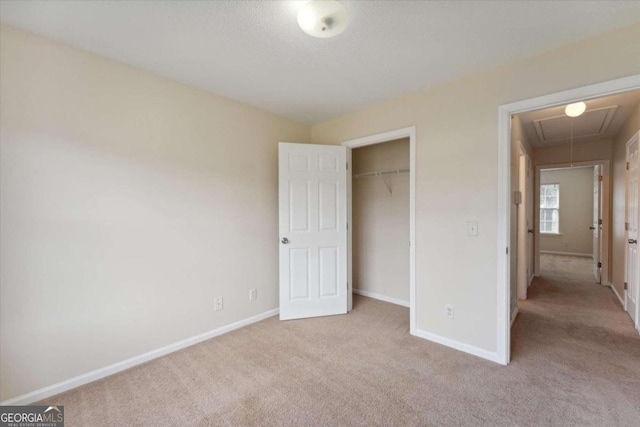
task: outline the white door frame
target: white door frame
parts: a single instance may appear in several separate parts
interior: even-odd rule
[[[601,271],[602,285],[609,285],[610,274],[609,257],[609,253],[610,249],[609,245],[611,229],[610,207],[611,205],[611,187],[612,173],[611,162],[608,158],[599,160],[584,161],[569,163],[541,164],[535,166],[534,201],[534,223],[539,225],[540,197],[540,174],[542,170],[561,169],[576,167],[602,166],[602,174],[603,178],[601,199],[602,203],[602,227],[600,237],[601,254],[600,254],[602,266]],[[536,276],[540,275],[540,235],[539,226],[535,228],[534,236],[535,240],[534,248],[535,264],[535,272]]]
[[[574,102],[607,96],[640,89],[640,73],[630,76],[533,98],[499,106],[498,111],[498,177],[497,232],[497,361],[505,365],[510,362],[510,296],[509,273],[510,205],[511,198],[510,175],[511,115],[563,105]]]
[[[409,175],[410,187],[409,191],[410,203],[410,249],[409,253],[410,261],[409,271],[410,283],[409,301],[410,317],[410,334],[415,335],[416,327],[416,319],[415,300],[416,288],[415,284],[416,280],[415,269],[415,214],[416,150],[416,127],[412,126],[382,133],[363,137],[347,141],[341,144],[347,148],[347,161],[350,166],[347,172],[347,199],[348,203],[347,212],[348,224],[352,225],[352,182],[351,177],[352,171],[351,162],[353,149],[360,147],[382,143],[404,138],[409,138],[410,146],[410,168]],[[353,276],[352,261],[352,233],[353,227],[349,225],[348,234],[348,310],[352,309]]]

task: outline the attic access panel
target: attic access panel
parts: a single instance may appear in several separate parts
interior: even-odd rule
[[[587,111],[579,117],[573,118],[563,115],[535,120],[533,122],[538,138],[540,142],[555,142],[565,140],[569,140],[571,136],[571,122],[573,119],[573,135],[574,139],[601,135],[605,136],[618,105]]]

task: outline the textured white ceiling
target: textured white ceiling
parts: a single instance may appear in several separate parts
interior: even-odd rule
[[[573,121],[573,141],[577,143],[610,139],[615,137],[631,114],[640,104],[640,91],[632,91],[621,94],[588,100],[585,101],[587,107],[584,114],[574,119],[570,118],[564,114],[565,105],[526,113],[518,115],[521,121],[528,140],[535,147],[546,147],[570,143],[571,127]],[[536,130],[535,121],[541,122],[542,132]],[[541,133],[546,138],[540,138]]]
[[[312,124],[362,109],[377,103],[434,86],[605,32],[640,22],[640,2],[633,1],[345,1],[352,23],[344,33],[334,39],[315,39],[303,33],[297,26],[296,11],[301,1],[4,1],[0,1],[0,20],[100,55],[130,64],[301,122]]]

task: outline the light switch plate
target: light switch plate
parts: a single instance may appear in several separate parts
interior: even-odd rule
[[[467,222],[467,232],[468,236],[478,236],[478,223],[476,222]]]

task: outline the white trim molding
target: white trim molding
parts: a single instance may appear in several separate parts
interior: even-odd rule
[[[263,320],[276,315],[279,313],[279,309],[274,309],[259,314],[201,334],[174,343],[99,369],[94,370],[47,387],[0,402],[0,406],[15,405],[27,405],[67,391],[125,370],[160,357],[238,329]]]
[[[410,149],[409,194],[410,199],[409,220],[410,245],[409,258],[409,285],[410,333],[416,336],[416,238],[416,226],[415,228],[416,210],[416,126],[412,126],[350,140],[341,144],[348,149],[347,157],[350,164],[351,162],[351,151],[355,148],[387,142],[403,138],[409,138]],[[348,258],[348,284],[353,283],[352,264],[352,233],[353,227],[349,227],[348,236],[348,249],[349,253]],[[352,209],[351,178],[352,168],[348,169],[348,222],[352,224]],[[349,299],[349,309],[351,309],[351,299]]]
[[[353,291],[356,294],[382,301],[405,307],[410,307],[410,302],[405,300],[395,298],[380,294],[371,292],[364,290],[354,288]]]
[[[497,337],[497,361],[502,364],[508,364],[510,360],[510,290],[509,279],[510,275],[508,250],[510,242],[510,173],[511,117],[516,114],[564,105],[574,102],[603,97],[640,89],[640,73],[630,76],[542,96],[498,106],[498,135],[497,230]]]
[[[589,253],[580,253],[570,252],[554,251],[540,250],[540,254],[559,255],[571,256],[580,257],[584,257],[593,258],[593,254]]]
[[[422,330],[417,329],[414,335],[421,338],[461,351],[493,362],[498,362],[498,355],[494,352],[489,351],[464,343]]]
[[[626,312],[626,308],[625,303],[623,299],[617,291],[614,285],[612,284],[607,285],[610,287],[612,291],[619,301]]]

